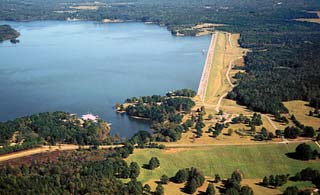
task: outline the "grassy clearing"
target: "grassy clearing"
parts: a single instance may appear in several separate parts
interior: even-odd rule
[[[174,175],[178,169],[194,166],[203,171],[207,176],[212,177],[216,174],[218,174],[223,178],[229,177],[233,170],[240,169],[243,173],[245,178],[255,178],[262,179],[264,176],[272,174],[294,174],[304,168],[309,167],[320,169],[320,160],[306,161],[301,161],[288,158],[285,154],[294,151],[297,144],[272,144],[268,145],[258,145],[236,146],[215,146],[204,148],[185,148],[161,150],[157,149],[140,149],[135,151],[127,160],[129,162],[137,162],[142,167],[145,163],[146,165],[152,156],[158,157],[160,161],[160,168],[153,170],[142,169],[138,179],[143,182],[153,179],[158,180],[164,173],[170,177],[174,176]],[[317,147],[312,143],[313,148]]]
[[[295,116],[299,122],[300,121],[303,124],[309,126],[311,126],[316,129],[320,128],[320,118],[309,116],[308,115],[309,111],[314,110],[314,108],[308,106],[308,102],[305,101],[295,100],[296,101],[292,101],[284,102],[284,105],[288,108],[290,116],[291,115],[295,115]],[[292,123],[289,125],[293,125]],[[289,118],[289,116],[286,117]]]
[[[214,55],[213,60],[211,67],[209,79],[205,99],[206,101],[211,103],[216,104],[219,96],[223,94],[222,90],[223,86],[223,81],[224,73],[226,72],[226,68],[224,64],[224,59],[226,43],[226,34],[224,33],[219,32],[215,35],[217,36],[217,41],[215,47]]]

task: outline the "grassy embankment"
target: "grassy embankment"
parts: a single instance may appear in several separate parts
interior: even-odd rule
[[[215,146],[203,148],[181,148],[161,150],[155,149],[138,149],[126,160],[129,162],[137,162],[141,167],[145,164],[147,164],[150,158],[154,156],[159,158],[161,166],[154,170],[150,170],[142,169],[138,180],[155,187],[155,181],[159,181],[159,179],[164,173],[170,177],[174,176],[178,169],[194,166],[203,171],[205,175],[211,178],[218,174],[223,178],[227,178],[234,170],[239,169],[243,172],[244,178],[244,184],[247,184],[254,188],[257,193],[269,191],[268,189],[254,184],[258,182],[265,176],[273,174],[289,174],[293,175],[297,172],[304,168],[309,167],[320,169],[320,160],[303,161],[292,159],[286,156],[286,154],[294,151],[297,144],[294,143],[290,144],[276,144],[248,146]],[[170,183],[169,185],[165,185],[166,194],[184,194],[178,189],[184,186],[181,185]],[[278,190],[270,189],[275,194],[279,192]],[[207,185],[203,184],[202,190],[205,190]],[[311,142],[310,144],[315,148],[316,148],[315,144]],[[305,186],[307,184],[304,183],[299,185]]]

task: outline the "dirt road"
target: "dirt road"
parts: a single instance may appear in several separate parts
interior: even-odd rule
[[[56,151],[58,150],[61,151],[75,150],[80,148],[79,147],[78,145],[66,144],[61,144],[63,145],[55,146],[43,146],[36,148],[26,150],[12,153],[3,155],[0,156],[0,162],[12,159],[28,156],[40,153]],[[120,147],[124,146],[122,145],[101,145],[103,146],[99,146],[99,148],[103,149]],[[87,146],[81,146],[82,149],[88,149],[92,146],[85,145]]]

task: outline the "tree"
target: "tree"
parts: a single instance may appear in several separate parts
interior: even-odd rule
[[[153,170],[154,169],[160,166],[160,162],[158,158],[156,157],[152,157],[149,162],[149,169]]]
[[[212,120],[213,119],[213,115],[211,114],[209,114],[208,117],[209,120]]]
[[[288,187],[287,187],[283,194],[284,195],[298,195],[299,193],[299,191],[297,187],[295,186],[290,186]]]
[[[151,187],[147,184],[146,183],[143,187],[143,191],[146,193],[150,193],[151,191]]]
[[[278,136],[278,138],[282,136],[282,131],[278,129],[275,131],[277,138]]]
[[[262,185],[266,187],[269,186],[269,178],[265,176],[263,179],[262,184]]]
[[[156,188],[154,194],[155,195],[164,195],[164,186],[163,188],[162,184],[159,183]]]
[[[242,179],[242,175],[239,170],[237,170],[233,172],[231,176],[231,179],[237,182],[238,183],[240,183]]]
[[[284,136],[285,138],[289,138],[293,139],[298,137],[298,135],[299,137],[301,133],[300,129],[299,129],[295,127],[286,127],[284,131]]]
[[[206,191],[206,195],[215,195],[215,191],[214,186],[212,183],[209,183],[207,188]]]
[[[194,194],[192,193],[196,192],[197,188],[197,183],[195,179],[194,178],[192,179],[186,183],[185,190],[188,194]]]
[[[315,131],[313,127],[309,126],[305,126],[303,130],[303,136],[308,137],[314,137],[315,135]]]
[[[226,194],[229,195],[239,195],[239,193],[237,189],[235,188],[229,188],[226,190]]]
[[[201,137],[203,132],[202,133],[202,128],[198,127],[196,129],[196,134],[199,139]]]
[[[178,170],[178,171],[175,176],[174,179],[176,183],[182,183],[188,180],[189,176],[189,173],[187,169],[182,169]]]
[[[243,195],[254,195],[254,193],[252,189],[253,188],[251,188],[248,186],[243,186],[242,188],[241,186],[240,194]]]
[[[136,181],[136,179],[131,179],[131,181],[127,183],[129,184],[127,185],[128,187],[129,194],[140,195],[142,195],[143,191],[143,188],[141,182]]]
[[[162,175],[160,179],[161,184],[168,184],[169,182],[169,177],[166,175]]]
[[[221,176],[220,178],[219,174],[215,174],[215,178],[214,182],[218,183],[219,182],[221,181]]]
[[[302,143],[297,146],[295,151],[296,151],[295,153],[296,157],[302,160],[308,160],[312,158],[313,156],[313,151],[310,145],[306,144],[307,143]]]
[[[132,178],[136,178],[138,177],[140,173],[140,169],[139,165],[135,162],[131,162],[130,165],[129,170],[130,168],[130,173],[129,177]]]

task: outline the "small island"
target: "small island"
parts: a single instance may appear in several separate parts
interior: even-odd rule
[[[4,41],[9,40],[12,42],[10,43],[16,43],[20,41],[16,38],[20,36],[20,33],[18,32],[9,25],[0,25],[0,43]]]

